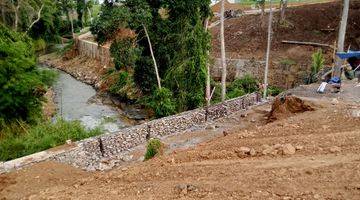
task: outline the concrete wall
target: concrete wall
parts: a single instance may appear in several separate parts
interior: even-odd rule
[[[124,129],[115,134],[106,134],[78,142],[78,146],[70,151],[62,153],[54,157],[54,160],[74,165],[74,166],[89,170],[99,169],[99,165],[104,158],[111,159],[126,160],[124,156],[126,152],[135,147],[146,142],[146,136],[150,134],[150,137],[159,138],[164,136],[178,134],[198,125],[205,123],[205,115],[206,113],[204,108],[200,108],[194,110],[181,113],[176,115],[154,120],[140,125]],[[221,118],[233,113],[247,108],[252,105],[257,104],[260,100],[259,95],[254,93],[241,97],[211,106],[208,110],[208,119],[213,120]]]

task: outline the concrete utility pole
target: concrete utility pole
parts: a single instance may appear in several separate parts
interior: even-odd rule
[[[227,72],[226,61],[225,48],[224,29],[224,13],[225,7],[224,9],[225,0],[222,0],[221,4],[220,23],[221,23],[220,28],[220,33],[221,51],[221,62],[222,70],[221,87],[222,87],[221,98],[221,99],[223,103],[226,99],[226,78]]]
[[[339,31],[337,46],[337,51],[340,52],[344,52],[344,45],[346,33],[347,22],[348,18],[349,6],[349,0],[344,0],[343,5],[342,17],[341,19]],[[337,58],[335,64],[333,76],[341,77],[341,72],[342,60],[339,58]]]
[[[271,45],[272,27],[272,20],[273,16],[272,7],[272,0],[270,0],[270,7],[269,16],[268,33],[267,49],[266,56],[266,64],[265,69],[264,86],[264,93],[263,97],[264,99],[267,98],[268,79],[268,71],[269,67],[270,53]]]

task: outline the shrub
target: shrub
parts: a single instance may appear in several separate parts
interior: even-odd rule
[[[231,92],[232,90],[239,89],[243,89],[243,90],[247,95],[247,93],[251,93],[255,92],[259,90],[258,86],[258,82],[255,78],[250,75],[245,75],[243,78],[234,80],[228,87],[228,91]]]
[[[156,89],[151,96],[144,99],[145,105],[155,111],[155,116],[158,118],[168,116],[174,114],[176,111],[176,105],[174,101],[173,102],[173,97],[172,93],[169,89],[165,88],[161,88],[163,89]]]
[[[268,95],[272,96],[276,96],[283,92],[284,90],[281,88],[274,86],[269,86],[268,89]]]
[[[120,71],[112,70],[113,71],[109,71],[108,75],[105,78],[105,85],[107,85],[107,90],[111,93],[116,95],[125,100],[135,101],[136,99],[140,98],[141,94],[140,90],[136,85],[133,79],[133,77],[131,73],[124,71]]]
[[[5,161],[17,158],[28,155],[64,144],[68,140],[75,141],[101,134],[101,129],[87,130],[77,121],[68,122],[60,119],[55,122],[56,123],[47,122],[32,126],[20,121],[12,123],[3,128],[0,132],[0,160]]]
[[[311,71],[307,78],[306,78],[305,82],[308,84],[310,84],[318,81],[318,77],[317,76],[320,70],[323,68],[325,60],[323,56],[322,52],[319,48],[319,50],[313,54],[312,55],[312,62]]]
[[[232,82],[227,88],[227,98],[230,99],[245,95],[246,94],[255,92],[259,90],[257,80],[250,75],[245,75],[243,78],[237,79]]]
[[[36,39],[38,40],[34,40],[34,47],[36,52],[45,50],[46,48],[46,42],[42,39]]]
[[[110,48],[111,56],[114,60],[115,68],[118,70],[122,69],[126,69],[129,67],[133,67],[138,59],[141,53],[140,49],[136,48],[136,40],[137,39],[128,37],[123,39],[118,39],[116,40],[112,43]]]
[[[145,152],[144,159],[145,161],[150,159],[159,154],[163,153],[163,145],[159,139],[150,139],[147,145],[146,154]]]
[[[242,96],[246,94],[244,90],[241,88],[236,88],[228,92],[227,93],[227,97],[228,99],[232,99],[237,97]]]

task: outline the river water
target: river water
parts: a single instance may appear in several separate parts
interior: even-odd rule
[[[108,105],[104,105],[101,101],[96,99],[96,90],[92,87],[75,79],[74,77],[59,70],[59,77],[57,81],[53,87],[55,94],[54,100],[57,106],[57,117],[60,117],[66,120],[79,120],[86,128],[91,129],[98,127],[101,127],[104,131],[109,132],[116,132],[120,129],[132,125],[126,120],[122,117],[117,109],[113,107]]]

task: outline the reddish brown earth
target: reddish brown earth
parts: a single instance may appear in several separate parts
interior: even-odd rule
[[[303,84],[305,79],[311,71],[312,54],[321,49],[324,54],[326,65],[332,65],[334,58],[334,49],[327,47],[302,46],[290,44],[283,44],[282,40],[289,40],[307,42],[313,42],[333,45],[337,39],[337,35],[342,8],[340,0],[336,2],[314,4],[288,8],[286,12],[286,23],[282,24],[279,23],[279,12],[275,12],[273,26],[273,35],[270,58],[269,83],[273,85],[288,89]],[[262,19],[260,15],[245,15],[239,18],[229,19],[225,21],[225,34],[226,54],[227,58],[237,58],[246,59],[265,60],[265,53],[267,45],[267,34],[268,14]],[[355,0],[350,3],[350,7],[345,47],[348,48],[350,44],[352,49],[360,49],[360,0]],[[219,26],[216,26],[211,29],[212,37],[212,57],[220,57]]]
[[[270,123],[266,123],[270,109],[269,105],[256,106],[245,114],[235,114],[216,123],[220,127],[225,125],[227,134],[218,134],[213,139],[205,141],[194,147],[179,149],[146,162],[139,162],[106,172],[85,172],[66,165],[50,162],[40,163],[15,172],[0,175],[0,199],[186,199],[360,199],[360,117],[352,113],[360,112],[360,90],[353,87],[355,82],[345,84],[342,94],[315,94],[314,89],[317,85],[298,88],[291,92],[307,97],[302,99],[304,104],[311,104],[314,110],[299,113],[291,112],[285,117]],[[202,133],[213,134],[214,130],[191,132],[195,135]],[[181,136],[191,138],[190,133],[186,133]]]
[[[296,61],[303,61],[307,58],[311,58],[310,55],[318,48],[306,46],[297,46],[281,43],[282,40],[291,40],[323,43],[333,45],[336,40],[342,8],[340,0],[336,2],[326,3],[306,5],[299,7],[292,7],[287,9],[286,14],[287,25],[281,25],[278,23],[279,17],[279,11],[274,14],[274,30],[272,46],[272,56],[277,60],[285,58],[290,58]],[[264,59],[267,42],[267,22],[268,18],[266,14],[264,21],[259,15],[246,15],[239,18],[230,19],[225,21],[225,34],[226,50],[229,57],[234,58],[249,58]],[[360,0],[355,0],[350,2],[348,25],[346,39],[346,47],[350,44],[353,49],[360,49]],[[219,37],[219,25],[211,29],[213,37],[213,49],[212,54],[218,57],[220,52]],[[331,55],[333,50],[323,49]],[[334,31],[327,31],[322,29],[334,29]],[[261,20],[263,23],[261,27]]]

